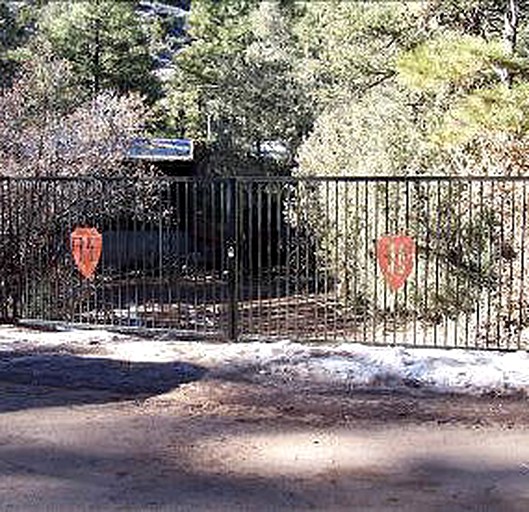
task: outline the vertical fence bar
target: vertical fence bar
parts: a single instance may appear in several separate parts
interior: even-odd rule
[[[272,275],[275,282],[272,291],[274,309],[273,314],[275,318],[274,327],[274,333],[276,336],[281,334],[282,328],[281,322],[282,316],[280,312],[282,301],[281,277],[279,271],[283,266],[282,256],[284,255],[282,250],[284,242],[282,235],[281,222],[281,206],[283,198],[283,191],[282,184],[278,182],[277,187],[273,187],[275,202],[274,214],[275,230],[275,253],[274,255],[275,261],[271,262]]]
[[[18,247],[16,251],[12,245],[10,245],[10,253],[14,259],[14,265],[17,275],[17,298],[19,301],[19,315],[28,316],[28,293],[29,295],[27,268],[24,264],[23,259],[23,253],[21,250],[22,244],[27,242],[23,241],[20,225],[20,215],[19,204],[28,198],[21,195],[22,181],[15,182],[11,179],[7,179],[8,193],[8,201],[7,205],[8,209],[9,234],[12,241],[16,241]],[[25,248],[27,253],[28,248],[26,244]]]
[[[18,184],[13,183],[12,179],[6,178],[6,192],[7,196],[6,209],[7,207],[6,216],[8,227],[7,233],[10,241],[7,243],[9,260],[11,261],[16,274],[14,286],[11,281],[7,291],[9,295],[15,287],[13,302],[14,313],[13,316],[15,321],[18,320],[17,313],[21,315],[26,312],[24,305],[27,304],[27,289],[24,288],[27,286],[27,280],[22,266],[20,250],[20,230],[18,229],[18,220],[19,214],[18,209],[13,212],[14,197],[20,197],[20,193],[18,189]],[[18,242],[19,248],[15,251],[14,241]]]
[[[333,217],[335,234],[334,236],[336,240],[334,251],[332,268],[333,272],[333,299],[331,303],[333,308],[332,316],[333,334],[333,339],[336,340],[337,336],[337,318],[339,314],[339,311],[342,306],[340,303],[341,298],[338,295],[338,281],[340,278],[340,265],[339,260],[340,246],[342,252],[344,249],[342,244],[343,234],[341,229],[340,231],[338,204],[344,204],[340,201],[339,184],[338,179],[334,183],[334,213]]]
[[[421,211],[416,211],[414,216],[415,224],[415,232],[414,234],[416,247],[416,251],[414,269],[413,309],[413,345],[417,347],[417,326],[419,318],[420,305],[418,292],[420,280],[419,266],[421,254],[426,252],[427,248],[421,246],[422,240],[422,234],[420,231],[422,221],[421,216]],[[421,196],[421,183],[415,182],[413,201],[414,208],[417,210],[422,209]]]
[[[197,321],[197,326],[201,331],[206,331],[209,323],[207,303],[207,283],[206,279],[207,269],[207,259],[208,241],[207,237],[205,203],[207,192],[205,182],[201,180],[197,191],[196,206],[196,217],[198,237],[197,238],[197,246],[195,267],[195,271],[197,278],[197,286],[196,295],[198,304],[196,309]]]
[[[468,194],[469,199],[468,210],[469,214],[467,234],[468,232],[470,240],[466,243],[470,243],[469,253],[470,255],[468,264],[473,266],[473,251],[475,250],[474,243],[475,234],[474,221],[474,192],[473,183],[470,179],[468,182],[469,196]],[[465,313],[465,332],[464,347],[468,349],[469,339],[469,316],[470,312],[468,307]],[[466,297],[472,296],[469,293],[477,293],[472,291],[472,284],[471,278],[467,277],[466,281],[465,292]],[[477,294],[476,314],[479,307],[479,291]]]
[[[0,178],[0,259],[0,263],[6,271],[10,268],[9,263],[11,260],[7,246],[8,241],[7,230],[7,223],[5,217],[5,205],[6,201],[5,184],[6,183],[4,178]],[[0,323],[8,322],[10,317],[9,308],[10,286],[8,274],[0,274]]]
[[[292,335],[291,316],[291,308],[293,312],[295,309],[290,307],[291,301],[291,290],[290,286],[291,276],[291,259],[292,255],[291,251],[292,247],[291,240],[291,226],[287,218],[285,228],[281,230],[285,233],[284,252],[284,263],[286,266],[286,271],[284,289],[283,293],[285,297],[285,325],[286,333]],[[286,210],[288,216],[288,211],[291,207],[292,201],[292,190],[291,185],[286,185],[285,190],[285,195],[284,204],[280,211]],[[283,224],[283,216],[281,216],[281,221]]]
[[[499,220],[500,236],[500,243],[499,247],[496,251],[497,255],[499,269],[498,274],[498,284],[495,303],[495,308],[496,330],[495,343],[496,347],[499,347],[503,336],[501,330],[503,311],[504,276],[504,265],[503,261],[504,257],[505,237],[505,228],[504,224],[505,218],[505,183],[501,183],[499,186],[500,194],[500,216]]]
[[[390,233],[390,210],[389,189],[390,185],[388,181],[383,182],[384,190],[384,209],[383,213],[384,217],[384,236],[388,236],[397,233]],[[382,335],[384,342],[386,341],[387,331],[388,304],[387,303],[387,283],[384,278],[383,285],[383,301],[382,324]],[[393,252],[393,258],[398,258],[397,252]],[[378,236],[375,236],[375,241],[378,241]],[[395,290],[394,297],[396,298],[397,294]],[[375,261],[375,265],[377,265],[378,261]],[[392,266],[395,266],[394,261]],[[378,225],[378,220],[376,222]],[[378,281],[377,286],[378,288]]]
[[[146,282],[146,293],[142,300],[142,304],[144,312],[144,325],[148,327],[155,327],[156,312],[159,304],[155,292],[156,288],[156,259],[155,244],[158,243],[158,233],[156,228],[154,215],[156,211],[148,207],[143,196],[144,192],[140,187],[141,209],[143,219],[144,241],[144,266],[145,270],[141,279]],[[149,183],[150,187],[157,189],[157,184]],[[155,195],[157,194],[151,188],[151,193]]]
[[[219,266],[222,278],[222,287],[219,299],[224,306],[228,299],[228,295],[229,279],[230,279],[227,260],[228,230],[226,213],[227,201],[227,193],[226,180],[218,181],[219,207],[219,214],[217,218],[219,225],[219,233],[220,237],[219,250]],[[223,306],[223,324],[222,328],[226,337],[229,338],[228,326],[229,322],[229,311]]]
[[[314,289],[314,280],[311,271],[312,264],[317,261],[317,256],[312,252],[315,252],[316,243],[313,232],[310,232],[308,216],[309,212],[306,209],[299,214],[305,227],[304,236],[305,240],[305,244],[304,248],[305,252],[305,269],[304,276],[307,292],[304,298],[304,316],[309,313],[311,300],[315,294]],[[311,183],[304,184],[307,197],[310,197],[313,187]],[[310,329],[310,325],[308,321],[303,323],[303,333]]]
[[[214,317],[214,306],[212,302],[211,292],[212,282],[212,267],[211,263],[213,240],[210,233],[210,226],[213,222],[212,214],[209,210],[210,194],[210,180],[205,180],[200,183],[198,211],[199,209],[199,219],[201,219],[199,234],[199,242],[200,242],[198,254],[197,271],[201,277],[200,284],[201,296],[200,315],[202,329],[207,330],[215,326]]]
[[[342,235],[344,239],[343,245],[344,249],[343,262],[340,262],[342,270],[344,282],[341,284],[342,288],[340,300],[343,300],[343,312],[341,318],[340,329],[345,342],[351,333],[348,330],[348,323],[351,318],[353,321],[352,329],[355,330],[354,319],[350,314],[351,305],[350,304],[351,285],[350,281],[351,265],[349,258],[351,253],[351,248],[350,244],[351,238],[349,219],[350,213],[349,206],[349,187],[350,183],[345,181],[343,194],[345,207],[344,218],[342,224]],[[355,265],[354,259],[352,264]]]
[[[131,224],[133,241],[132,246],[133,262],[131,265],[132,270],[130,277],[133,299],[129,295],[127,298],[127,315],[128,325],[138,326],[140,324],[138,306],[140,298],[140,293],[139,289],[141,284],[139,279],[141,267],[140,249],[139,247],[141,242],[138,239],[138,214],[137,195],[134,190],[132,202],[133,202],[132,213],[132,220],[128,222]]]
[[[8,224],[6,218],[7,203],[6,178],[0,178],[0,251],[0,261],[4,269],[9,272],[12,266],[12,259],[11,252],[8,245],[11,239],[8,234],[9,230]],[[6,273],[0,276],[0,300],[3,302],[0,305],[0,322],[9,322],[11,318],[9,303],[11,295],[11,282],[14,276]]]
[[[390,187],[389,180],[382,183],[384,190],[384,205],[383,209],[384,229],[383,235],[388,236],[395,233],[390,233],[390,228],[389,224],[390,222],[389,185]],[[387,298],[387,283],[385,279],[383,279],[382,287],[383,295],[382,300],[383,300],[382,323],[382,338],[385,344],[387,333],[387,325],[388,309]],[[394,251],[393,253],[392,258],[397,258],[398,256]],[[376,283],[375,291],[378,287],[378,279],[375,279]],[[375,224],[376,226],[378,223],[378,215]],[[378,236],[375,236],[375,241],[378,241]],[[377,206],[378,204],[378,190],[377,192]],[[378,261],[375,261],[375,265],[377,265]],[[396,292],[394,292],[394,296],[396,297]],[[392,266],[395,266],[394,261]],[[374,303],[377,303],[376,299]]]
[[[264,326],[262,325],[264,313],[263,312],[263,281],[264,277],[263,272],[263,235],[264,231],[263,224],[263,208],[262,187],[262,183],[257,182],[257,232],[258,236],[257,243],[257,316],[258,332],[261,332]]]
[[[510,186],[511,217],[510,222],[510,230],[509,243],[506,248],[509,265],[508,303],[507,324],[507,328],[509,332],[508,336],[509,346],[506,348],[511,348],[512,343],[514,340],[514,332],[513,309],[515,306],[515,302],[513,298],[514,265],[514,261],[517,255],[516,252],[516,207],[517,202],[516,200],[517,194],[516,194],[519,182],[512,182]]]
[[[102,270],[102,262],[98,261],[95,280],[93,282],[93,302],[91,314],[91,323],[100,323],[104,320],[103,313],[102,304],[104,304],[104,284]],[[97,206],[98,198],[103,197],[102,185],[104,181],[98,180],[93,180],[91,193],[90,210],[92,217],[91,225],[97,228],[100,233],[103,231],[103,226],[104,214]]]
[[[487,292],[491,277],[490,270],[490,265],[487,269],[486,260],[486,253],[488,246],[489,235],[488,218],[488,212],[486,212],[484,207],[485,181],[479,182],[479,200],[478,213],[476,214],[477,222],[476,232],[479,242],[479,250],[477,256],[478,280],[478,300],[476,316],[476,341],[481,348],[486,337],[487,321],[486,313],[487,309]]]
[[[296,220],[294,228],[295,240],[295,267],[294,290],[295,301],[294,316],[294,330],[296,338],[301,336],[300,327],[300,288],[302,276],[302,271],[301,267],[302,257],[301,253],[302,249],[301,226],[299,221],[300,215],[299,209],[300,207],[300,184],[298,181],[294,186],[292,202],[289,206],[289,216],[291,220],[295,214]]]
[[[190,190],[189,192],[190,183],[186,180],[177,182],[178,209],[179,225],[183,238],[183,251],[182,258],[178,258],[176,265],[177,270],[176,274],[177,280],[177,296],[179,321],[181,328],[187,330],[191,328],[190,323],[190,304],[189,289],[191,285],[191,278],[189,275],[189,268],[191,263],[190,256],[191,248],[192,228],[190,206]]]
[[[527,210],[526,181],[523,181],[522,195],[522,215],[520,237],[520,275],[518,307],[518,337],[517,346],[518,350],[522,349],[521,339],[522,331],[525,326],[526,318],[526,307],[524,303],[524,284],[525,262],[525,241]]]
[[[10,206],[11,201],[10,197],[11,193],[10,178],[0,178],[0,247],[2,251],[0,255],[2,265],[5,272],[0,279],[0,299],[4,302],[0,305],[1,309],[1,322],[10,322],[16,320],[16,294],[13,290],[17,272],[14,272],[16,268],[13,251],[13,246],[12,223],[11,218],[12,212]]]
[[[461,261],[465,263],[472,272],[476,273],[475,252],[475,228],[474,224],[475,220],[475,197],[476,193],[474,189],[473,183],[470,179],[467,184],[468,190],[468,220],[466,220],[468,240],[460,240]],[[476,305],[472,302],[472,308],[467,304],[464,315],[464,332],[463,347],[467,348],[469,343],[470,329],[470,318],[476,318],[476,314],[479,307],[479,292],[476,292],[475,275],[470,274],[463,278],[464,287],[463,290],[463,300],[467,300],[472,297],[476,297]],[[467,262],[464,261],[465,250],[467,254]]]
[[[328,306],[329,284],[329,268],[332,252],[332,248],[329,244],[325,244],[326,246],[324,250],[325,254],[324,261],[324,291],[322,299],[323,299],[323,331],[324,329],[323,337],[326,342],[328,338]],[[325,181],[325,233],[332,238],[329,194],[330,185],[329,181]],[[337,244],[337,239],[333,241]]]
[[[272,224],[273,213],[271,187],[267,182],[265,189],[266,195],[266,215],[265,217],[267,225],[267,256],[266,260],[267,270],[266,294],[267,300],[267,333],[268,335],[272,334],[272,324],[273,318],[272,314],[273,300],[272,301],[273,293],[273,280],[272,263],[273,259],[272,244],[273,229]]]
[[[364,265],[363,263],[364,271],[363,287],[368,290],[369,282],[369,216],[369,205],[368,180],[363,180],[364,188],[364,217],[363,221],[364,227]],[[369,313],[367,300],[364,299],[364,304],[362,305],[363,329],[363,342],[367,343],[367,330]]]
[[[399,299],[405,292],[408,283],[405,282],[399,292],[395,292],[392,316],[392,343],[394,347],[397,343],[398,318],[399,312]],[[401,222],[400,201],[400,182],[396,181],[393,185],[394,193],[394,202],[393,200],[395,210],[394,213],[394,234],[399,235],[403,234],[400,226]],[[401,308],[405,315],[405,308]]]
[[[153,294],[155,294],[157,306],[155,315],[153,315],[153,326],[156,327],[163,323],[166,316],[166,287],[164,277],[164,268],[163,261],[165,232],[164,231],[164,199],[167,195],[166,185],[166,181],[161,181],[156,184],[157,190],[157,207],[156,216],[154,220],[157,232],[157,244],[158,252],[156,262],[153,271],[153,280],[155,284],[153,287]]]
[[[213,316],[217,330],[220,322],[219,321],[220,298],[218,294],[218,286],[217,282],[222,282],[222,276],[217,274],[219,267],[219,259],[217,251],[222,249],[218,247],[220,241],[220,237],[218,232],[219,228],[219,224],[217,216],[217,203],[216,198],[218,190],[218,182],[212,181],[209,188],[210,198],[210,202],[209,206],[210,210],[211,238],[211,276],[212,274],[211,284],[212,288],[211,293],[212,298]]]
[[[448,344],[450,317],[450,310],[447,295],[452,285],[449,256],[448,254],[443,254],[445,275],[444,279],[445,285],[445,289],[443,292],[443,301],[446,301],[446,309],[443,320],[444,333],[442,346],[445,348]],[[445,183],[448,189],[443,200],[443,201],[447,201],[446,208],[446,222],[445,220],[446,231],[440,238],[445,240],[444,244],[448,247],[452,247],[452,221],[453,199],[453,193],[452,180]]]
[[[508,204],[510,201],[511,207],[508,221],[510,222],[509,227],[508,240],[504,241],[505,255],[508,267],[507,272],[508,272],[507,295],[506,305],[507,309],[507,323],[506,327],[507,349],[511,348],[512,342],[514,337],[512,317],[513,301],[512,293],[513,283],[513,271],[514,273],[513,263],[516,253],[514,244],[516,240],[515,233],[516,228],[515,221],[515,192],[518,183],[512,182],[507,185],[509,185],[509,193]]]
[[[13,198],[14,194],[18,194],[11,179],[5,178],[5,184],[3,202],[3,209],[2,218],[4,238],[4,246],[7,253],[7,262],[9,270],[15,275],[5,275],[6,288],[5,293],[6,301],[12,300],[12,312],[10,316],[7,305],[7,320],[18,321],[18,314],[22,314],[23,294],[22,286],[25,282],[20,263],[20,244],[16,244],[17,239],[21,236],[15,229],[16,225],[14,218],[18,218],[18,212],[13,212]],[[14,251],[18,245],[17,253]]]
[[[105,257],[105,235],[108,230],[110,221],[110,214],[105,210],[100,220],[100,225],[99,230],[103,237],[103,242],[101,258],[99,265],[101,284],[101,292],[102,296],[101,303],[101,312],[100,323],[108,325],[112,323],[112,318],[109,310],[109,306],[113,301],[113,292],[110,281],[110,272]],[[101,197],[98,199],[108,205],[109,201],[108,196],[108,191],[109,183],[105,180],[100,182],[101,190]]]
[[[416,233],[410,233],[410,182],[406,180],[405,185],[405,234],[411,237],[415,246],[415,255],[413,265],[413,269],[416,269],[417,262],[419,255],[419,250]],[[407,283],[404,290],[404,309],[406,316],[405,321],[407,326],[410,318],[409,291],[409,283]],[[414,320],[413,333],[413,341],[411,345],[416,346],[415,316],[414,311],[413,316]],[[403,331],[403,336],[409,336],[408,328]],[[411,278],[411,271],[410,276]]]
[[[427,317],[429,297],[430,291],[428,287],[428,280],[430,268],[431,240],[431,233],[432,229],[430,215],[431,182],[429,181],[425,183],[425,191],[424,224],[425,231],[424,236],[425,239],[423,280],[422,293],[422,297],[418,303],[421,311],[419,311],[422,322],[421,326],[423,333],[422,345],[426,345],[427,341]],[[418,292],[419,286],[417,286],[417,294]]]
[[[436,211],[435,246],[435,291],[434,295],[435,299],[434,303],[436,308],[439,308],[440,302],[439,289],[440,291],[440,261],[441,239],[442,214],[441,191],[441,181],[436,179]],[[438,347],[438,327],[439,321],[438,314],[435,314],[433,330],[434,342],[433,341],[434,346]]]
[[[241,329],[244,324],[246,332],[254,333],[254,277],[255,273],[254,264],[254,246],[256,239],[254,235],[254,182],[245,182],[243,190],[247,207],[246,215],[247,219],[242,221],[246,226],[244,231],[245,235],[245,252],[242,256],[246,262],[242,270],[247,272],[243,282],[247,282],[247,294],[241,289],[241,300],[244,308],[241,314]]]
[[[358,289],[358,282],[360,278],[359,251],[361,247],[361,243],[359,239],[361,230],[360,225],[361,217],[359,205],[360,203],[360,185],[357,180],[354,184],[354,224],[352,238],[354,242],[354,263],[353,286],[352,301],[353,299],[352,312],[354,321],[353,326],[355,336],[360,330],[357,325],[358,316],[362,315],[360,304]]]
[[[464,181],[457,181],[457,212],[456,219],[455,240],[453,245],[455,253],[454,260],[455,275],[456,283],[455,302],[458,308],[460,303],[460,281],[459,277],[460,271],[460,267],[464,264],[462,250],[462,245],[460,237],[461,231],[461,216],[462,218],[461,204],[465,196],[467,185]],[[459,347],[459,325],[461,313],[457,312],[453,321],[454,327],[454,347]]]
[[[495,220],[493,216],[494,214],[494,210],[489,214],[490,218],[488,221],[489,229],[488,238],[490,266],[490,275],[489,284],[487,288],[487,314],[486,327],[485,344],[486,348],[490,348],[489,335],[492,319],[492,290],[494,275],[496,268],[494,254],[494,228]],[[489,201],[494,201],[495,197],[495,190],[494,181],[491,181],[490,186],[490,194]]]
[[[0,299],[4,301],[1,306],[1,316],[0,320],[3,322],[9,322],[14,321],[15,314],[15,308],[14,304],[13,281],[15,277],[14,272],[15,266],[11,246],[13,242],[13,238],[11,235],[11,228],[9,214],[11,213],[9,207],[10,200],[9,195],[10,191],[9,182],[9,178],[1,177],[0,182],[0,247],[2,251],[0,255],[0,261],[3,267],[6,272],[0,278]]]
[[[188,309],[189,320],[196,333],[199,329],[199,324],[198,289],[199,285],[198,266],[199,262],[198,261],[198,219],[197,215],[198,211],[197,198],[198,197],[197,190],[198,183],[196,180],[192,182],[191,199],[190,198],[192,217],[192,253],[190,269],[192,275],[193,291],[192,308]]]
[[[228,337],[230,341],[237,341],[238,336],[237,315],[238,306],[237,299],[237,251],[237,242],[236,238],[237,228],[237,183],[235,178],[230,178],[227,183],[226,211],[228,231],[227,242],[227,256],[229,276],[229,283],[228,290],[229,294],[228,313]]]
[[[130,281],[129,268],[126,269],[124,264],[122,251],[118,247],[122,236],[123,228],[124,216],[120,209],[111,223],[113,240],[115,240],[117,256],[112,255],[116,260],[117,269],[116,270],[116,274],[118,277],[118,283],[116,293],[116,303],[111,306],[117,309],[116,313],[112,313],[119,325],[128,324],[128,318],[126,318],[125,305],[130,295]],[[112,189],[112,198],[114,198],[115,191]],[[122,185],[118,181],[115,186]]]
[[[372,343],[378,343],[377,336],[377,323],[379,315],[378,294],[379,281],[378,266],[376,258],[376,254],[374,254],[374,259],[373,263],[374,271],[373,288],[374,296],[373,300],[372,323]],[[376,243],[378,239],[378,229],[380,221],[379,217],[380,213],[379,198],[379,185],[378,181],[373,183],[374,194],[373,237],[371,241],[371,250],[372,252],[376,251]],[[384,343],[385,332],[382,332],[381,342]]]

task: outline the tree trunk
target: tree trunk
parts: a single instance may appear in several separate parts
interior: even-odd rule
[[[509,55],[514,55],[516,48],[518,28],[518,13],[517,0],[507,0],[508,4],[507,9],[504,15],[504,36],[505,46],[507,51]]]

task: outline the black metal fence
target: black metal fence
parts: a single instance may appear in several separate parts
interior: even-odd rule
[[[527,210],[527,180],[522,178],[394,177],[364,178],[290,178],[240,177],[220,179],[178,178],[144,179],[70,179],[64,178],[0,179],[0,315],[6,320],[22,319],[125,326],[159,327],[241,341],[257,336],[423,346],[522,349],[527,347],[529,300],[525,291]]]

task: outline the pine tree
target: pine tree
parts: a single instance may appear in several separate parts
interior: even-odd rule
[[[96,96],[100,91],[108,89],[123,93],[134,91],[141,92],[152,100],[159,94],[159,85],[153,74],[154,62],[149,53],[147,36],[142,30],[134,9],[134,2],[125,1],[121,2],[102,0],[94,1],[77,1],[51,2],[43,8],[39,22],[40,36],[50,42],[57,55],[71,62],[79,83],[86,93]]]

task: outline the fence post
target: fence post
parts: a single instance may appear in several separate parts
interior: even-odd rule
[[[14,214],[12,208],[14,202],[13,199],[12,183],[10,178],[4,178],[1,185],[0,204],[0,235],[2,239],[0,245],[0,261],[3,267],[4,274],[0,282],[0,323],[12,323],[17,321],[19,316],[20,284],[20,266],[18,260],[18,247],[17,245],[18,233],[14,231]]]
[[[9,189],[8,182],[9,178],[4,178],[1,183],[0,210],[0,232],[1,236],[0,245],[0,261],[3,268],[9,269],[8,264],[9,260],[8,247],[9,241],[11,238],[9,231],[9,227],[7,219],[7,213],[9,210],[6,199],[7,194],[5,189]],[[0,278],[0,323],[5,323],[9,321],[9,286],[8,279],[10,278],[9,271]]]
[[[237,216],[238,212],[237,189],[237,179],[233,177],[228,179],[227,186],[227,252],[228,276],[228,337],[230,341],[237,341],[238,335],[238,263],[238,237]]]

